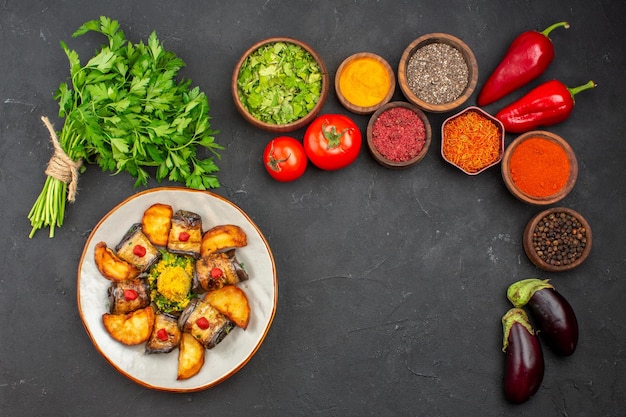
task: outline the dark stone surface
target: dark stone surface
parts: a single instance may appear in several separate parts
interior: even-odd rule
[[[626,144],[623,103],[626,87],[625,3],[616,1],[496,2],[487,0],[399,2],[331,1],[161,1],[53,2],[26,0],[0,3],[0,171],[2,259],[0,282],[0,416],[97,416],[101,415],[260,416],[622,416],[626,396],[625,249],[621,235],[626,211]],[[216,138],[225,148],[220,166],[221,188],[214,191],[242,207],[264,232],[272,248],[278,269],[279,299],[276,317],[264,343],[246,367],[220,385],[196,394],[172,394],[148,390],[123,377],[98,354],[82,326],[76,304],[76,268],[90,229],[113,207],[138,190],[129,175],[110,176],[91,165],[80,178],[78,201],[68,207],[65,223],[51,241],[42,230],[31,240],[26,216],[43,185],[45,165],[52,151],[40,116],[47,115],[60,128],[53,92],[68,75],[66,59],[58,43],[64,39],[85,58],[102,42],[97,36],[70,39],[77,26],[102,14],[118,19],[130,40],[146,39],[153,30],[188,64],[183,72],[209,95],[213,127],[222,131]],[[281,185],[268,177],[259,158],[271,135],[247,125],[236,112],[229,90],[233,66],[241,53],[256,41],[269,36],[291,36],[308,42],[323,56],[332,75],[345,56],[362,51],[378,52],[395,68],[406,45],[427,32],[448,32],[470,44],[479,61],[479,88],[516,35],[527,29],[540,30],[559,20],[569,20],[572,28],[552,34],[557,59],[539,81],[557,78],[572,86],[594,79],[599,88],[578,95],[576,109],[568,121],[548,129],[566,138],[578,154],[579,179],[572,193],[559,204],[580,211],[592,225],[595,245],[587,262],[569,273],[549,274],[535,269],[523,252],[521,234],[525,224],[540,209],[518,202],[506,190],[497,168],[470,178],[441,160],[439,127],[447,114],[430,115],[435,133],[429,155],[418,165],[406,171],[391,171],[376,164],[364,148],[355,164],[338,172],[323,172],[311,167],[299,181]],[[580,344],[573,357],[558,358],[545,348],[546,372],[541,389],[530,402],[515,407],[506,403],[502,393],[501,317],[509,307],[504,290],[515,280],[534,276],[550,279],[576,310],[580,326]],[[332,90],[323,112],[345,112]],[[368,117],[353,116],[364,131]],[[495,113],[500,103],[485,108]],[[398,88],[394,99],[403,99]],[[475,104],[475,93],[466,105]]]

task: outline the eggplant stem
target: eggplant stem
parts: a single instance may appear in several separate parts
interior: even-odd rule
[[[503,334],[503,346],[502,351],[505,352],[508,347],[508,340],[511,329],[514,324],[517,323],[521,324],[532,335],[536,334],[529,321],[528,317],[525,311],[520,308],[515,307],[508,310],[502,318]]]
[[[507,290],[507,297],[514,306],[520,308],[526,305],[537,291],[548,288],[549,289],[555,289],[549,282],[549,280],[542,280],[535,278],[530,278],[514,282],[516,283],[511,284]]]

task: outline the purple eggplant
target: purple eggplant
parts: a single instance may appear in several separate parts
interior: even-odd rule
[[[528,306],[540,336],[545,340],[550,348],[559,355],[566,356],[573,354],[577,346],[579,333],[577,319],[573,309],[567,300],[548,283],[549,280],[542,280],[534,278],[530,278],[511,284],[507,291],[507,296],[515,307]]]
[[[512,308],[502,317],[503,335],[503,350],[506,354],[504,381],[504,391],[506,399],[511,402],[517,404],[527,401],[538,391],[544,376],[544,361],[541,346],[524,310],[520,308]]]

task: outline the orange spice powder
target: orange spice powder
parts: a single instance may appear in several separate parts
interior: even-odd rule
[[[468,111],[444,124],[442,150],[444,158],[469,173],[475,173],[496,162],[501,157],[501,137],[499,128],[495,123],[476,111]]]
[[[565,186],[570,174],[570,163],[566,153],[559,145],[547,139],[540,137],[532,137],[517,145],[511,156],[510,163],[510,169],[512,180],[521,191],[531,196],[538,197],[547,197],[555,194]]]

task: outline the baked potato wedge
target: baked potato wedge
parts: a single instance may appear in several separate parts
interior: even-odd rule
[[[133,265],[119,258],[105,242],[100,242],[96,244],[94,251],[94,260],[97,268],[104,277],[112,281],[122,281],[135,278],[139,275],[141,271]]]
[[[201,369],[204,363],[205,348],[194,336],[189,333],[182,333],[179,348],[177,380],[182,380],[190,378],[197,374]]]
[[[163,247],[167,245],[173,213],[173,209],[170,205],[158,203],[151,206],[144,212],[141,223],[143,232],[152,243],[153,245]]]
[[[209,292],[205,295],[205,300],[214,308],[233,322],[237,326],[245,330],[248,326],[250,315],[250,309],[248,299],[244,291],[240,288],[234,285],[227,285],[213,291]]]
[[[127,314],[111,314],[105,313],[102,317],[103,323],[105,328],[112,338],[126,345],[135,345],[146,342],[149,338],[152,332],[155,316],[152,305]]]
[[[247,235],[240,226],[229,224],[215,226],[204,233],[202,239],[200,256],[203,257],[211,253],[226,250],[233,248],[242,247],[247,245]]]

